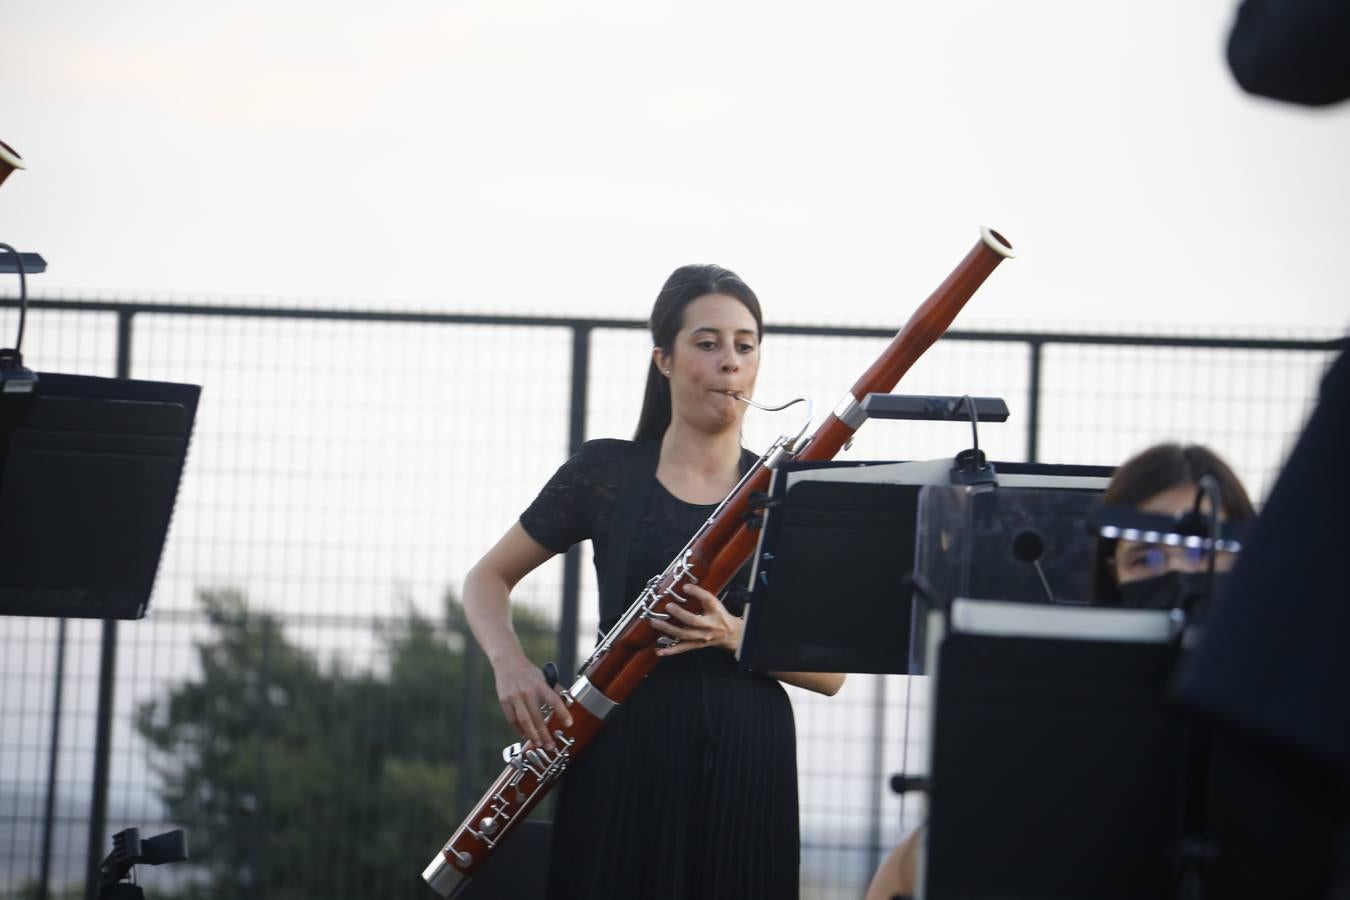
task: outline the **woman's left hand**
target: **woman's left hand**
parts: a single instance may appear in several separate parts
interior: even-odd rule
[[[657,656],[669,656],[710,647],[719,647],[735,654],[739,646],[743,627],[743,620],[731,614],[715,595],[703,588],[693,585],[686,585],[681,588],[685,596],[702,604],[703,614],[692,613],[677,601],[668,604],[664,610],[671,616],[669,622],[652,618],[651,623],[655,629],[670,637],[678,639],[680,643],[656,650]]]

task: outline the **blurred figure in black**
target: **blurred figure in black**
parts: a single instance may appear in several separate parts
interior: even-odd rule
[[[1210,897],[1350,898],[1350,576],[1345,557],[1350,539],[1350,474],[1345,463],[1350,445],[1350,357],[1343,351],[1323,381],[1319,402],[1274,488],[1206,626],[1202,642],[1184,668],[1179,688],[1182,699],[1215,726],[1209,823],[1218,856],[1213,860]]]
[[[1249,93],[1293,103],[1315,106],[1325,106],[1350,98],[1350,0],[1244,0],[1238,8],[1227,46],[1228,63],[1237,82]]]

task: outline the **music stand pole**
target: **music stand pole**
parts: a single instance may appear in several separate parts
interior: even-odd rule
[[[116,668],[117,632],[117,619],[103,619],[101,649],[94,771],[89,828],[88,863],[86,886],[86,900],[98,900],[100,889],[100,868],[103,860],[104,832],[106,825],[108,785],[111,749],[111,734]],[[124,310],[118,312],[116,378],[128,380],[131,376],[131,355],[132,313]]]

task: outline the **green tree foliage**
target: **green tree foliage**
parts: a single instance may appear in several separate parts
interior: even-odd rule
[[[234,591],[207,591],[200,598],[212,626],[211,636],[197,645],[201,674],[139,708],[135,727],[163,756],[160,791],[173,820],[187,829],[193,860],[204,869],[205,881],[183,896],[308,900],[375,897],[427,899],[420,872],[500,768],[499,749],[514,740],[497,703],[490,670],[464,625],[462,608],[451,595],[445,599],[445,621],[437,624],[413,614],[378,634],[386,663],[369,672],[327,661],[289,640],[278,617],[249,611],[244,597]],[[555,640],[551,627],[538,617],[518,610],[515,626],[532,659],[551,659]]]

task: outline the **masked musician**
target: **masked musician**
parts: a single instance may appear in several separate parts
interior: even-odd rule
[[[794,717],[780,680],[829,695],[840,689],[844,675],[815,673],[746,673],[733,658],[742,634],[741,604],[690,585],[684,591],[703,605],[699,616],[671,603],[671,620],[653,625],[676,643],[657,652],[665,659],[626,703],[613,712],[592,747],[574,763],[560,784],[554,824],[549,896],[553,900],[575,897],[716,898],[797,897],[799,856]],[[568,723],[565,705],[524,652],[510,625],[509,592],[527,573],[582,540],[591,539],[599,584],[601,630],[612,628],[651,577],[665,569],[755,459],[739,442],[745,406],[736,396],[752,396],[760,360],[762,317],[756,294],[736,274],[714,265],[691,265],[675,270],[658,295],[649,320],[653,342],[644,401],[634,441],[593,440],[559,468],[521,517],[468,574],[463,593],[468,620],[493,667],[502,711],[523,738],[553,747],[538,707],[548,703]]]
[[[1255,509],[1238,477],[1218,455],[1204,446],[1163,443],[1142,451],[1117,468],[1102,498],[1107,506],[1131,507],[1146,513],[1178,518],[1194,510],[1200,478],[1209,475],[1217,482],[1220,499],[1219,520],[1242,521],[1255,518]],[[1128,540],[1098,540],[1096,549],[1093,578],[1094,600],[1097,604],[1133,607],[1156,607],[1165,605],[1175,591],[1177,578],[1207,570],[1208,555],[1198,549]],[[1221,551],[1215,559],[1215,570],[1225,572],[1232,568],[1235,556]]]

